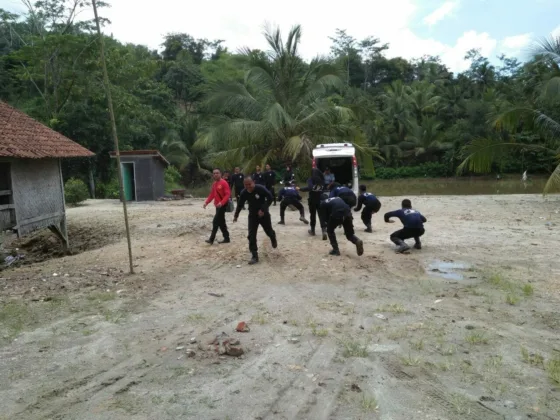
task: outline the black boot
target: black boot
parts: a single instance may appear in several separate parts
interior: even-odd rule
[[[211,245],[213,244],[214,240],[214,238],[210,237],[212,238],[210,238],[204,241],[207,243]]]
[[[371,224],[367,225],[366,226],[365,232],[372,233],[372,229]]]
[[[391,241],[397,245],[398,247],[396,251],[398,253],[402,253],[407,251],[411,248],[401,239],[396,237],[390,237]]]
[[[328,236],[327,238],[327,233],[325,228],[322,228],[322,240],[327,240]]]
[[[259,261],[258,254],[254,253],[256,254],[253,254],[251,259],[248,263],[249,265],[253,265],[258,263]]]
[[[308,224],[309,224],[308,220],[306,220],[304,214],[301,214],[299,220],[302,222],[307,225]]]
[[[225,238],[221,241],[218,241],[218,244],[226,244],[231,242],[229,238]]]
[[[271,242],[272,248],[276,249],[278,245],[277,242],[276,236],[270,238]]]
[[[358,257],[359,256],[363,255],[364,251],[363,245],[363,241],[358,238],[356,238],[354,242],[354,243],[356,247]]]
[[[340,256],[340,252],[339,249],[332,249],[329,253],[329,255],[336,256]]]
[[[309,235],[314,236],[315,236],[315,229],[313,228],[308,230]]]
[[[415,241],[415,243],[414,248],[418,250],[421,250],[422,249],[422,245],[420,240],[419,239]]]

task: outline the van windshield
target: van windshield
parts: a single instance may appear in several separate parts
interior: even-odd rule
[[[336,182],[342,185],[349,186],[351,189],[353,182],[353,161],[352,157],[325,157],[321,158],[316,158],[316,165],[323,173],[327,167],[330,169],[331,173],[333,173],[335,177],[335,182]]]

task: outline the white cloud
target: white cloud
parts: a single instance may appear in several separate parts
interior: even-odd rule
[[[431,27],[437,23],[453,13],[457,9],[459,5],[459,1],[457,0],[455,1],[447,1],[434,11],[423,19],[423,22]]]
[[[156,4],[147,0],[113,0],[111,8],[100,10],[100,15],[109,18],[113,23],[103,30],[122,42],[129,42],[146,45],[153,49],[160,49],[164,34],[171,32],[187,32],[196,38],[223,39],[231,52],[240,47],[247,46],[252,48],[269,49],[262,35],[265,22],[279,25],[285,35],[291,26],[297,23],[302,24],[303,34],[300,52],[305,59],[329,53],[331,42],[328,37],[334,35],[336,28],[347,29],[348,33],[359,40],[372,35],[390,44],[389,57],[400,56],[408,59],[428,55],[440,55],[443,62],[456,72],[466,68],[463,58],[469,48],[480,48],[483,54],[492,52],[497,43],[485,33],[467,32],[457,40],[456,45],[450,45],[431,39],[418,37],[409,27],[417,18],[417,5],[422,0],[356,0],[351,7],[339,8],[318,8],[317,3],[300,0],[285,0],[280,7],[274,7],[260,0],[241,0],[235,3],[228,0],[216,0],[201,2],[181,2],[174,0],[158,0]],[[0,0],[0,7],[11,8],[16,0]],[[92,13],[82,13],[81,18],[89,18]]]
[[[532,37],[532,33],[527,33],[518,35],[505,37],[501,43],[502,47],[511,50],[515,51],[519,51],[527,46],[531,43]]]
[[[556,37],[560,37],[560,26],[556,27],[551,33],[551,36]]]

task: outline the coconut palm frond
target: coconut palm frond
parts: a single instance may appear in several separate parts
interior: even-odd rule
[[[558,164],[553,172],[550,176],[545,185],[543,192],[544,195],[554,192],[560,192],[560,164]]]

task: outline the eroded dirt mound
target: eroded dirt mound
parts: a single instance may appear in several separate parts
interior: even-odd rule
[[[6,239],[3,245],[4,251],[8,254],[17,255],[21,255],[24,257],[12,264],[11,267],[26,265],[44,261],[49,259],[62,257],[66,255],[72,255],[81,253],[89,250],[98,249],[110,244],[117,242],[122,234],[111,226],[105,226],[101,225],[91,226],[71,223],[68,227],[68,233],[70,240],[70,250],[66,252],[61,241],[51,232],[46,229],[38,231],[30,236],[19,239],[14,235]],[[3,264],[0,269],[8,268]]]

